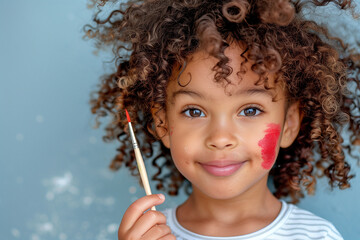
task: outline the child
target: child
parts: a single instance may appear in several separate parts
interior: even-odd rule
[[[329,178],[330,187],[349,188],[350,168],[344,157],[344,148],[352,155],[353,145],[359,144],[359,53],[347,48],[340,39],[330,37],[326,29],[311,21],[305,20],[302,14],[305,5],[319,7],[328,4],[331,0],[298,2],[261,0],[255,1],[240,0],[226,1],[196,0],[149,0],[123,4],[103,21],[95,17],[96,26],[88,30],[88,36],[98,38],[98,46],[111,45],[116,55],[117,71],[104,78],[97,97],[92,99],[92,112],[100,117],[112,114],[116,118],[106,129],[105,140],[118,139],[121,144],[111,166],[115,170],[125,164],[134,175],[138,175],[123,109],[128,109],[146,160],[152,157],[152,162],[158,171],[152,179],[158,182],[157,188],[175,196],[181,187],[189,191],[189,198],[177,208],[160,211],[145,210],[164,202],[163,194],[146,196],[135,201],[124,214],[118,233],[118,239],[320,239],[342,239],[341,235],[331,223],[279,198],[288,196],[294,204],[307,193],[312,194],[315,189],[317,175]],[[354,10],[352,1],[332,1],[342,9]],[[350,133],[350,145],[344,144],[340,132],[345,126]],[[274,194],[267,185],[269,175],[274,184]]]

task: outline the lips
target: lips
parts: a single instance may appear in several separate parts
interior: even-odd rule
[[[199,164],[203,167],[205,171],[212,175],[217,176],[229,176],[236,172],[239,168],[240,169],[244,162],[228,161],[210,161],[212,162],[201,163]]]

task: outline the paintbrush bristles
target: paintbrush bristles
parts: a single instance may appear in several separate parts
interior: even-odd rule
[[[127,120],[130,124],[131,121],[128,111],[125,109]]]

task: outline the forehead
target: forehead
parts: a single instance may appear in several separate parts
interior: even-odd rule
[[[251,70],[252,62],[249,60],[245,61],[245,58],[241,56],[244,51],[240,46],[232,44],[225,50],[225,54],[229,59],[229,63],[226,64],[231,67],[231,74],[226,78],[230,81],[230,85],[224,80],[219,83],[215,83],[215,72],[213,68],[219,61],[217,58],[210,56],[204,51],[198,51],[188,57],[186,65],[180,66],[179,65],[175,66],[172,77],[169,83],[168,90],[169,96],[170,98],[175,97],[170,93],[185,91],[195,89],[200,91],[205,95],[210,95],[214,93],[214,90],[220,90],[217,88],[221,88],[222,94],[229,96],[243,92],[247,92],[251,94],[256,93],[262,93],[274,97],[279,95],[284,95],[281,87],[275,84],[275,74],[267,74],[267,88],[265,88],[263,81],[259,81],[259,75]]]

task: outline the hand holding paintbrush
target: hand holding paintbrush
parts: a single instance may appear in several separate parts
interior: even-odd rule
[[[164,202],[165,198],[164,194],[156,194],[152,195],[145,167],[141,153],[137,143],[128,112],[125,109],[129,127],[129,131],[134,149],[137,164],[142,182],[147,196],[142,197],[131,204],[124,214],[118,230],[118,239],[122,240],[133,239],[176,239],[174,235],[171,233],[171,229],[166,224],[166,216],[161,212],[155,209],[154,205],[158,205]],[[147,211],[151,206],[151,211]]]
[[[141,179],[147,196],[152,194],[151,191],[148,178],[146,171],[146,170],[142,156],[136,140],[134,132],[132,126],[130,117],[127,110],[125,109],[126,114],[128,122],[130,137],[131,135],[132,144],[134,149],[135,155],[136,160]],[[156,210],[155,206],[154,206],[150,209],[152,210]]]

